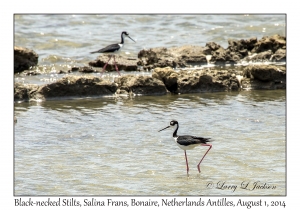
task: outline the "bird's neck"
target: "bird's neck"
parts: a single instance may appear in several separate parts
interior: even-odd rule
[[[122,32],[121,37],[121,43],[119,43],[123,45],[124,43],[124,34]]]
[[[174,129],[173,137],[178,137],[177,133],[178,127],[179,129],[179,124],[175,125],[177,126],[175,130]]]

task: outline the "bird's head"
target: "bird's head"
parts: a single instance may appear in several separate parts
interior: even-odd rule
[[[129,35],[126,31],[123,31],[122,33],[122,37],[127,37],[131,39],[131,40],[135,42]]]
[[[166,129],[172,127],[170,126],[174,126],[179,123],[177,122],[179,121],[173,120],[171,122],[170,120],[170,125],[160,130],[159,131],[159,132]]]

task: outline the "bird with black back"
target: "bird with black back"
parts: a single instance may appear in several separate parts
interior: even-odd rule
[[[193,149],[198,146],[205,146],[209,147],[197,166],[199,173],[201,172],[200,167],[200,165],[206,155],[212,147],[212,145],[208,143],[211,142],[210,138],[199,137],[190,135],[177,135],[177,132],[179,128],[179,124],[178,121],[174,120],[173,119],[170,123],[170,125],[163,129],[159,130],[159,132],[166,129],[171,127],[176,126],[176,127],[173,133],[173,139],[174,139],[176,144],[182,149],[184,150],[186,162],[187,172],[188,177],[189,175],[189,170],[188,161],[187,157],[186,150],[190,150]]]
[[[135,42],[129,35],[126,31],[123,31],[121,34],[121,42],[119,43],[109,45],[104,48],[100,49],[101,50],[91,52],[91,54],[95,53],[99,53],[108,54],[109,56],[109,58],[107,62],[104,66],[102,71],[102,75],[105,70],[108,63],[112,57],[114,58],[114,62],[115,68],[119,75],[120,75],[120,73],[116,64],[115,58],[115,54],[120,53],[121,49],[124,45],[125,41],[125,37],[127,37],[131,39],[131,40]]]

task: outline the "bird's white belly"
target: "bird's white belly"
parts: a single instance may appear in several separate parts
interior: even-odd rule
[[[200,145],[201,144],[193,144],[185,146],[186,145],[182,145],[178,143],[177,142],[177,138],[173,138],[177,146],[184,150],[191,150]]]
[[[182,149],[185,150],[191,150],[195,148],[195,147],[201,145],[199,144],[195,144],[184,146],[186,145],[181,145],[177,143],[176,142],[177,146],[178,146]]]
[[[118,44],[120,47],[118,51],[116,51],[116,54],[120,54],[121,52],[121,50],[124,45],[122,44]]]

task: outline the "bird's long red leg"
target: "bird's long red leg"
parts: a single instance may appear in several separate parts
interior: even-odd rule
[[[186,149],[185,151],[184,149],[186,162],[187,170],[187,174],[189,177],[188,171],[189,173],[188,161],[186,153]]]
[[[113,55],[114,59],[114,62],[117,73],[118,71],[119,77],[120,75],[118,68],[116,64],[115,57],[115,55]]]
[[[109,59],[103,68],[101,75],[101,77],[104,72],[106,67],[112,56],[110,56]]]
[[[208,144],[202,144],[202,146],[209,146],[209,148],[202,158],[197,166],[197,167],[200,174],[200,165],[202,161],[206,155],[212,147],[212,145]]]

